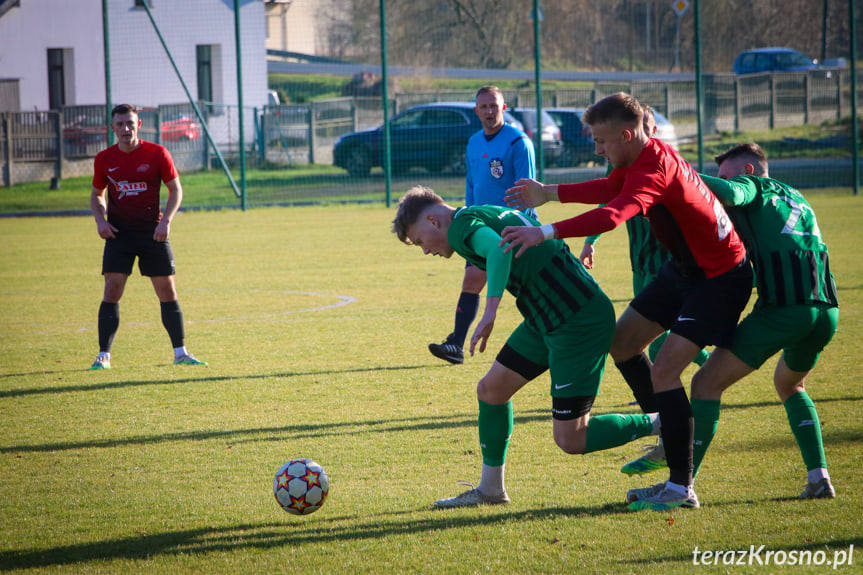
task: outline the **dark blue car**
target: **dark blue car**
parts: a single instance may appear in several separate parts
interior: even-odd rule
[[[390,125],[392,168],[394,173],[405,173],[414,167],[422,167],[431,172],[447,171],[455,175],[464,175],[466,171],[466,146],[470,137],[482,129],[482,125],[474,110],[474,103],[449,102],[424,104],[411,107],[392,118]],[[383,167],[384,131],[382,127],[346,134],[337,141],[334,147],[334,164],[348,171],[351,176],[358,177],[368,176],[372,167]],[[523,127],[506,111],[504,116],[507,123]]]
[[[563,146],[558,162],[559,166],[575,166],[589,162],[604,163],[604,158],[595,154],[595,145],[588,127],[580,121],[585,110],[581,108],[549,108],[545,109],[559,127]]]
[[[798,51],[788,48],[771,47],[750,50],[742,52],[736,57],[733,66],[733,73],[738,75],[777,71],[798,72],[821,68],[817,62]]]

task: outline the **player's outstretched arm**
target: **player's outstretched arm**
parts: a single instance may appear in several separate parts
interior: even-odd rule
[[[557,201],[557,185],[545,185],[531,178],[522,178],[515,182],[515,186],[507,190],[504,200],[507,206],[522,210],[537,207],[549,201]]]

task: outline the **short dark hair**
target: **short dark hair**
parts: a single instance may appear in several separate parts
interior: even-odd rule
[[[582,117],[582,122],[590,126],[611,121],[615,121],[630,124],[639,125],[643,123],[644,112],[640,103],[632,96],[623,92],[619,92],[601,99],[587,108]]]
[[[474,102],[480,95],[488,93],[500,95],[501,99],[504,99],[502,91],[497,86],[491,85],[487,85],[480,88],[475,95]]]
[[[111,117],[112,121],[116,115],[127,114],[131,113],[137,115],[138,115],[138,109],[130,104],[119,104],[114,107],[111,112]]]
[[[755,143],[742,143],[734,146],[725,152],[714,157],[715,162],[719,166],[727,160],[742,157],[751,161],[756,168],[756,175],[760,175],[767,172],[768,162],[765,154],[761,148]]]
[[[410,244],[408,237],[408,228],[416,223],[424,211],[431,206],[444,204],[444,200],[431,189],[427,187],[417,185],[408,190],[400,200],[396,216],[392,223],[392,230],[403,243]]]

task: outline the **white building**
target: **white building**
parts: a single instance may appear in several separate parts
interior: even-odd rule
[[[109,0],[107,12],[112,104],[124,102],[146,107],[187,102],[188,98],[157,33],[157,27],[193,99],[231,106],[238,103],[234,0],[147,0],[156,26],[152,25],[142,0]],[[104,105],[106,101],[102,0],[0,0],[0,110],[14,111],[45,110],[74,105]],[[242,75],[244,105],[262,107],[267,103],[266,26],[263,0],[240,0]]]

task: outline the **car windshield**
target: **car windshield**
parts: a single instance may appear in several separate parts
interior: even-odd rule
[[[526,128],[533,130],[537,124],[537,114],[535,109],[527,109],[523,110],[519,110],[521,117]],[[543,118],[543,127],[552,126],[557,126],[557,124],[547,111],[543,110],[542,114]]]

